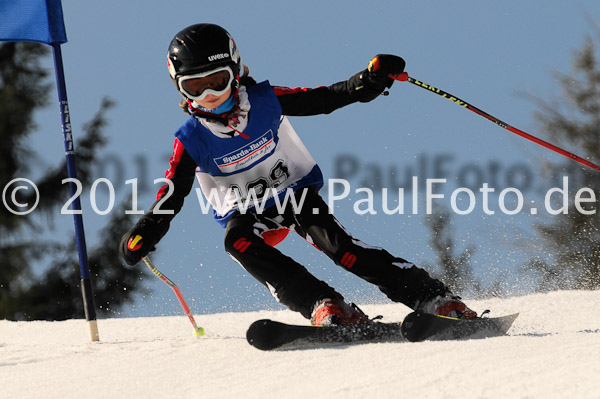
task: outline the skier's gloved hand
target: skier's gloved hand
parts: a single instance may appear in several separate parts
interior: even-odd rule
[[[394,81],[390,76],[397,76],[404,72],[405,64],[404,59],[396,55],[384,54],[377,54],[370,62],[363,79],[364,83],[372,89],[381,92],[387,88],[391,87]]]
[[[151,220],[142,218],[134,227],[123,236],[120,245],[120,252],[126,263],[133,266],[137,263],[150,252],[155,250],[155,245],[160,239],[160,235],[158,234],[156,222]]]

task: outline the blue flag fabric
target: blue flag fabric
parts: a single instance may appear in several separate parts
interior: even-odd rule
[[[60,0],[0,0],[0,41],[26,41],[39,42],[49,44],[67,42],[66,33],[63,18],[62,6]]]

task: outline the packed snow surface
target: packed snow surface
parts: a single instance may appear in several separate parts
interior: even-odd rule
[[[563,291],[510,298],[468,301],[475,310],[492,309],[492,315],[520,312],[508,336],[494,338],[422,343],[397,342],[343,345],[326,348],[264,352],[251,347],[245,340],[245,329],[256,319],[268,318],[291,323],[307,323],[300,316],[289,311],[270,311],[197,315],[195,320],[207,330],[204,337],[194,338],[191,325],[185,316],[99,320],[100,342],[89,343],[87,324],[81,320],[58,322],[18,322],[0,321],[0,398],[360,398],[600,398],[600,291]],[[363,310],[371,316],[382,314],[385,321],[400,321],[409,310],[400,304],[364,305]]]

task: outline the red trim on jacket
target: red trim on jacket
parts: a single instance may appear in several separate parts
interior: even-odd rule
[[[307,92],[311,90],[313,90],[313,88],[298,87],[293,88],[282,86],[272,86],[274,91],[277,96],[302,92]],[[322,87],[324,86],[320,86],[318,87]]]
[[[173,147],[173,153],[169,160],[169,169],[165,173],[165,178],[171,180],[175,174],[176,169],[180,162],[183,154],[185,150],[183,144],[178,140],[180,139],[175,139]],[[166,184],[161,187],[157,193],[156,199],[159,200],[164,195],[168,188],[168,184]]]

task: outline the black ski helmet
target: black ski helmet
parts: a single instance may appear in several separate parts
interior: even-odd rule
[[[223,28],[214,24],[203,23],[189,26],[176,34],[169,46],[168,53],[168,68],[172,81],[179,90],[177,79],[182,76],[207,71],[224,66],[230,66],[234,76],[232,87],[237,88],[241,64],[241,60],[235,42],[230,34]]]

